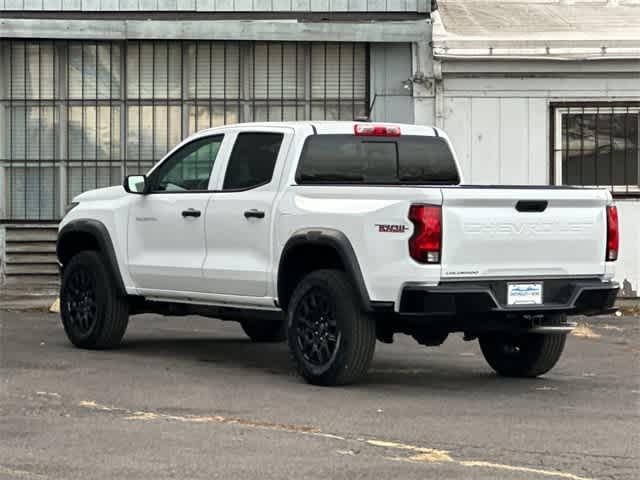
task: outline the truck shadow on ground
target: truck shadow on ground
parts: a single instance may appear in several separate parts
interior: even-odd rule
[[[555,391],[555,386],[565,384],[563,380],[558,378],[510,379],[497,376],[485,364],[481,356],[471,358],[463,357],[458,353],[440,353],[432,355],[425,352],[425,360],[417,362],[413,359],[391,358],[383,353],[375,355],[369,374],[357,385],[368,389],[378,387],[382,389],[391,386],[435,390],[458,391],[466,396],[471,390],[476,395],[485,391],[489,394],[495,394],[497,386],[503,393],[529,392],[536,387],[544,387]],[[133,357],[144,357],[165,358],[184,367],[191,363],[199,368],[205,365],[213,368],[242,369],[250,373],[274,375],[298,383],[302,382],[295,373],[289,355],[286,343],[254,343],[247,339],[237,338],[145,338],[137,337],[124,342],[117,352]]]

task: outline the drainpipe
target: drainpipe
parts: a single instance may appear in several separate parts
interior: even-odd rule
[[[433,41],[439,38],[444,38],[448,36],[436,4],[431,15],[433,27],[432,28],[432,41],[429,45],[433,68],[434,114],[435,126],[439,128],[444,128],[444,90],[442,70],[442,60],[434,56],[435,50],[433,46]]]
[[[433,63],[434,85],[435,126],[439,128],[444,128],[444,88],[442,76],[442,61],[434,58]]]

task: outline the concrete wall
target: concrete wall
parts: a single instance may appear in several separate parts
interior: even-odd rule
[[[58,11],[62,10],[81,11],[214,11],[227,12],[231,11],[292,12],[430,12],[430,0],[0,0],[0,10],[31,10]]]
[[[632,60],[624,62],[528,62],[522,61],[502,62],[456,61],[442,64],[442,81],[435,83],[435,88],[416,99],[416,121],[426,124],[433,123],[445,129],[451,138],[461,163],[466,183],[489,184],[550,184],[550,103],[565,101],[640,101],[640,62]],[[618,280],[626,286],[624,293],[628,296],[638,296],[640,291],[640,200],[619,199],[621,230],[621,250],[618,265]],[[425,63],[430,68],[432,59],[427,58]]]

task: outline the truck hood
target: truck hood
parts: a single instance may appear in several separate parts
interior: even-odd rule
[[[122,186],[113,186],[87,191],[73,198],[73,202],[97,201],[98,200],[110,200],[120,198],[127,194]]]

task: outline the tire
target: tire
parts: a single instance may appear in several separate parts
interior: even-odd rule
[[[508,377],[535,377],[545,374],[555,366],[563,352],[566,341],[566,334],[524,334],[520,335],[502,334],[483,335],[479,339],[481,350],[488,364],[500,375]]]
[[[323,386],[344,385],[354,383],[365,375],[372,361],[376,340],[376,325],[374,319],[363,311],[357,294],[354,287],[344,272],[339,270],[317,270],[305,276],[295,289],[288,306],[287,325],[287,337],[292,360],[299,374],[309,383]]]
[[[126,297],[119,296],[105,262],[98,252],[92,251],[82,251],[71,258],[64,269],[62,278],[60,296],[60,309],[62,323],[67,337],[74,346],[87,349],[107,349],[117,347],[120,343],[128,325],[129,307]]]
[[[243,330],[252,341],[258,343],[278,343],[286,340],[286,322],[282,321],[258,320],[242,320],[240,323]]]

